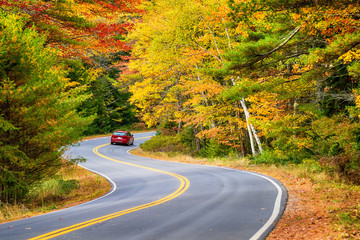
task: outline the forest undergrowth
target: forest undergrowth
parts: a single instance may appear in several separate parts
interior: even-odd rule
[[[94,199],[103,195],[110,191],[111,187],[110,183],[104,178],[77,165],[68,165],[62,168],[55,176],[42,182],[31,189],[25,202],[14,204],[0,204],[0,223],[2,223],[34,216],[69,207]]]

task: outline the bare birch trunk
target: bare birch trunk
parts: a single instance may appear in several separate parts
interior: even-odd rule
[[[257,155],[254,144],[254,139],[252,130],[249,123],[249,119],[250,115],[246,106],[246,104],[244,98],[240,101],[240,102],[244,112],[245,116],[245,118],[249,135],[250,143],[251,145],[252,155],[255,156]]]
[[[252,124],[250,124],[252,131],[254,135],[255,139],[257,143],[260,154],[264,153],[263,152],[263,149],[262,148],[260,138],[259,138],[256,130]]]
[[[262,150],[261,142],[256,131],[255,127],[250,123],[249,124],[250,114],[246,106],[246,103],[244,98],[243,97],[240,101],[241,104],[243,108],[246,120],[247,125],[250,130],[253,137],[254,137],[257,144],[258,148],[260,154],[263,153],[263,148]],[[253,156],[257,155],[256,151],[254,155],[253,153]],[[251,139],[250,140],[251,142]]]
[[[251,145],[252,155],[255,157],[257,154],[255,149],[253,137],[251,129],[248,123],[247,122],[247,127],[249,135],[250,143]]]

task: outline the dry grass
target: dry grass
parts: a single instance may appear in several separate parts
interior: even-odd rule
[[[153,153],[145,152],[140,149],[136,149],[131,152],[136,155],[169,161],[173,161],[200,164],[223,166],[239,169],[253,171],[267,175],[275,178],[282,182],[288,190],[289,198],[286,210],[276,227],[266,239],[273,240],[304,239],[308,240],[329,239],[360,239],[360,187],[341,183],[338,178],[329,176],[322,172],[311,171],[300,166],[269,166],[249,165],[249,161],[245,159],[196,159],[186,156],[179,155],[170,157],[163,153]]]
[[[65,196],[57,194],[56,187],[52,184],[53,180],[49,180],[43,184],[48,186],[44,189],[47,191],[40,191],[29,199],[28,203],[12,205],[4,204],[0,206],[0,223],[2,223],[19,219],[29,217],[72,206],[94,199],[103,195],[110,191],[111,187],[110,183],[104,178],[94,173],[75,165],[61,169],[59,173],[64,181],[69,180],[74,180],[78,182],[78,187]]]

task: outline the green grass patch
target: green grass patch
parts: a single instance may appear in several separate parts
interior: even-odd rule
[[[64,180],[62,176],[58,175],[53,178],[43,182],[35,186],[29,193],[28,199],[27,201],[42,203],[50,201],[55,201],[59,199],[63,199],[67,197],[69,193],[75,190],[79,189],[80,185],[78,180],[72,179],[68,180]]]

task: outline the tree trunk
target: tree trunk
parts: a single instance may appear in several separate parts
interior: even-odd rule
[[[253,135],[249,122],[249,116],[250,116],[246,106],[245,101],[243,98],[241,101],[240,99],[240,102],[242,106],[245,116],[245,118],[247,126],[250,142],[251,145],[252,155],[255,156],[257,155],[254,144],[254,140]]]
[[[253,156],[257,156],[257,152],[255,150],[253,138],[255,138],[256,143],[257,143],[260,154],[263,152],[262,145],[261,147],[261,142],[256,131],[254,126],[250,123],[249,124],[250,114],[246,106],[246,103],[244,98],[243,97],[240,101],[241,104],[244,111],[246,122],[249,134],[250,140]]]

